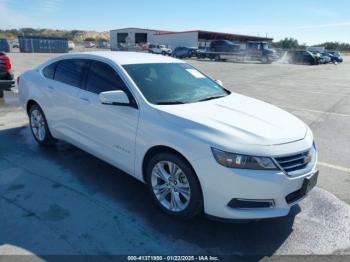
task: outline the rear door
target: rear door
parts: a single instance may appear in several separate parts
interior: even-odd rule
[[[85,79],[85,90],[79,91],[79,106],[81,114],[80,127],[83,132],[81,138],[81,144],[91,153],[116,166],[129,173],[133,174],[134,170],[135,141],[139,112],[137,108],[129,106],[108,105],[100,103],[99,95],[101,92],[117,90],[122,90],[127,93],[129,100],[134,100],[133,96],[119,75],[112,66],[104,62],[91,60],[89,69]]]
[[[66,59],[58,62],[55,68],[55,72],[53,76],[53,81],[47,87],[52,94],[52,105],[50,112],[50,116],[52,129],[56,132],[58,137],[66,140],[74,144],[79,143],[81,132],[79,125],[80,112],[79,103],[79,92],[82,87],[84,75],[87,69],[87,60],[83,59]]]

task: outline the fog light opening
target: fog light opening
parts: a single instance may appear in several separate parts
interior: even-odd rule
[[[265,199],[261,200],[253,199],[245,199],[235,198],[237,199],[232,199],[228,204],[229,207],[239,209],[245,209],[264,208],[271,208],[275,207],[275,204],[273,199]]]

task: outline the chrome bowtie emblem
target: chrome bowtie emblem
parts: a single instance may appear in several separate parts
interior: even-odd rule
[[[312,157],[311,155],[307,155],[304,159],[304,164],[308,164],[310,161],[311,163]]]

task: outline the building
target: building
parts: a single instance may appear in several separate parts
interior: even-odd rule
[[[110,44],[112,50],[117,50],[126,46],[130,47],[145,44],[143,43],[148,43],[156,45],[163,44],[171,48],[175,48],[179,46],[196,47],[204,47],[211,41],[215,39],[224,39],[233,41],[237,43],[243,43],[249,41],[264,41],[269,42],[273,40],[273,38],[235,34],[200,30],[196,30],[176,32],[163,30],[146,29],[138,28],[123,28],[123,29],[110,30]]]

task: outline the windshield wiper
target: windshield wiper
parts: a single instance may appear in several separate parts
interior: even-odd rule
[[[158,105],[172,105],[181,104],[185,104],[184,102],[180,101],[164,101],[156,103]]]
[[[212,96],[204,98],[205,99],[198,100],[198,102],[206,101],[215,99],[224,97],[227,95],[221,95],[217,96]]]

